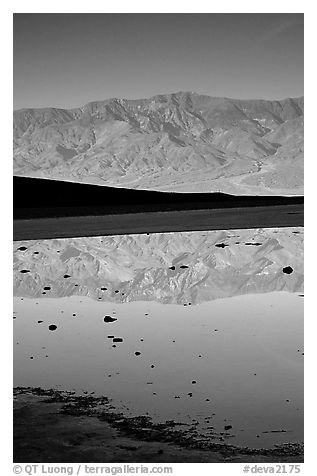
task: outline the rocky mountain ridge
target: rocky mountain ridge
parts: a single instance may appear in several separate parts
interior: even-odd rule
[[[92,102],[80,108],[68,109],[47,108],[39,109],[25,109],[14,111],[14,175],[50,178],[123,187],[179,192],[218,191],[237,194],[302,194],[303,144],[303,98],[291,98],[280,101],[252,100],[238,100],[227,98],[215,98],[187,92],[180,92],[140,100],[114,99]]]

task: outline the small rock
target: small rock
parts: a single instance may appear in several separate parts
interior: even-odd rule
[[[291,274],[293,272],[293,268],[289,266],[287,266],[283,268],[283,273],[287,274]]]
[[[105,323],[109,323],[113,322],[117,320],[116,318],[112,318],[111,316],[107,315],[105,316],[104,317],[104,321]]]
[[[55,325],[49,325],[49,330],[52,331],[56,330],[57,328],[57,326]]]

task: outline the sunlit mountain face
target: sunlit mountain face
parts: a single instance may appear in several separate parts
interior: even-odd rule
[[[14,175],[48,178],[122,187],[179,192],[221,192],[239,195],[303,195],[303,98],[291,98],[279,101],[253,100],[240,100],[205,96],[189,92],[180,92],[139,100],[113,99],[90,103],[75,109],[23,109],[14,112]]]

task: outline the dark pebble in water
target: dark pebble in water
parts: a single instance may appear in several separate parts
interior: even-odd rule
[[[215,244],[215,247],[223,248],[230,245],[222,243],[221,243],[219,244]]]
[[[16,319],[16,316],[13,316],[13,319]]]
[[[66,274],[62,277],[64,277],[66,279],[72,277],[70,275]]]
[[[190,307],[191,303],[191,302],[189,302],[188,304]]]
[[[155,392],[152,393],[153,395],[157,395],[157,393]]]
[[[31,356],[30,359],[33,360],[35,358]]]
[[[174,396],[175,399],[180,399],[180,396]]]
[[[214,329],[215,332],[219,331],[217,330],[219,329]]]
[[[46,292],[44,291],[43,290],[42,295],[46,295]]]
[[[99,288],[103,291],[104,290],[108,290],[106,289],[108,288],[104,287]]]
[[[99,297],[97,298],[100,300],[103,298]]]
[[[156,367],[152,364],[151,367],[152,368]]]
[[[283,273],[287,274],[291,274],[293,272],[293,268],[289,266],[287,266],[283,268]]]
[[[225,425],[224,428],[226,430],[232,429],[232,425]]]
[[[76,287],[80,286],[78,284],[74,284],[75,288]]]
[[[53,331],[57,329],[57,326],[55,325],[49,325],[49,330]]]
[[[210,401],[209,397],[208,399],[207,397],[205,401]]]
[[[261,436],[257,435],[255,436],[258,438]]]
[[[113,342],[123,342],[123,338],[113,338]]]
[[[115,290],[115,293],[119,293],[119,290]]]
[[[38,253],[40,252],[36,251],[32,254],[40,254]]]
[[[29,273],[30,271],[31,270],[22,269],[24,270],[20,270],[20,273]]]
[[[40,324],[41,323],[43,323],[43,320],[38,320],[37,322]]]
[[[199,355],[197,356],[200,358],[203,356]]]
[[[187,395],[190,397],[192,397],[193,393],[192,395],[192,392],[189,392]]]
[[[117,320],[116,318],[112,318],[111,316],[107,315],[104,317],[104,321],[105,323],[109,323],[113,322]]]
[[[45,355],[46,358],[48,358],[48,355]]]
[[[117,348],[116,347],[115,343],[114,345],[112,345],[113,348]]]
[[[145,316],[148,316],[150,314],[146,313],[145,312]]]
[[[299,294],[300,297],[304,297],[304,294]]]
[[[190,383],[194,384],[198,383],[194,380]]]
[[[286,402],[290,402],[290,400],[288,399],[286,399]]]
[[[143,340],[145,339],[140,339],[141,342],[145,341]]]
[[[186,269],[190,267],[186,265],[185,265],[181,265],[180,268],[182,269]]]
[[[304,353],[300,354],[304,356]]]
[[[50,286],[46,286],[42,289],[46,290],[50,290],[52,288]]]
[[[170,266],[172,267],[168,267],[170,268],[168,269],[175,270],[175,266]]]
[[[71,315],[75,317],[77,315],[74,313]]]
[[[19,251],[23,251],[27,250],[27,247],[23,246],[22,246],[18,248]]]
[[[141,355],[141,352],[137,351],[135,353],[136,357],[137,356]]]
[[[112,339],[116,336],[110,335],[108,335],[107,338],[110,338]]]

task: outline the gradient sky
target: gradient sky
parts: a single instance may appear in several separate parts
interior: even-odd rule
[[[88,102],[112,97],[127,98],[146,98],[157,94],[181,91],[192,91],[213,96],[223,96],[237,98],[279,99],[303,95],[303,14],[255,14],[249,13],[221,14],[206,13],[200,14],[78,14],[14,14],[14,109],[51,106],[68,108],[80,106]]]

